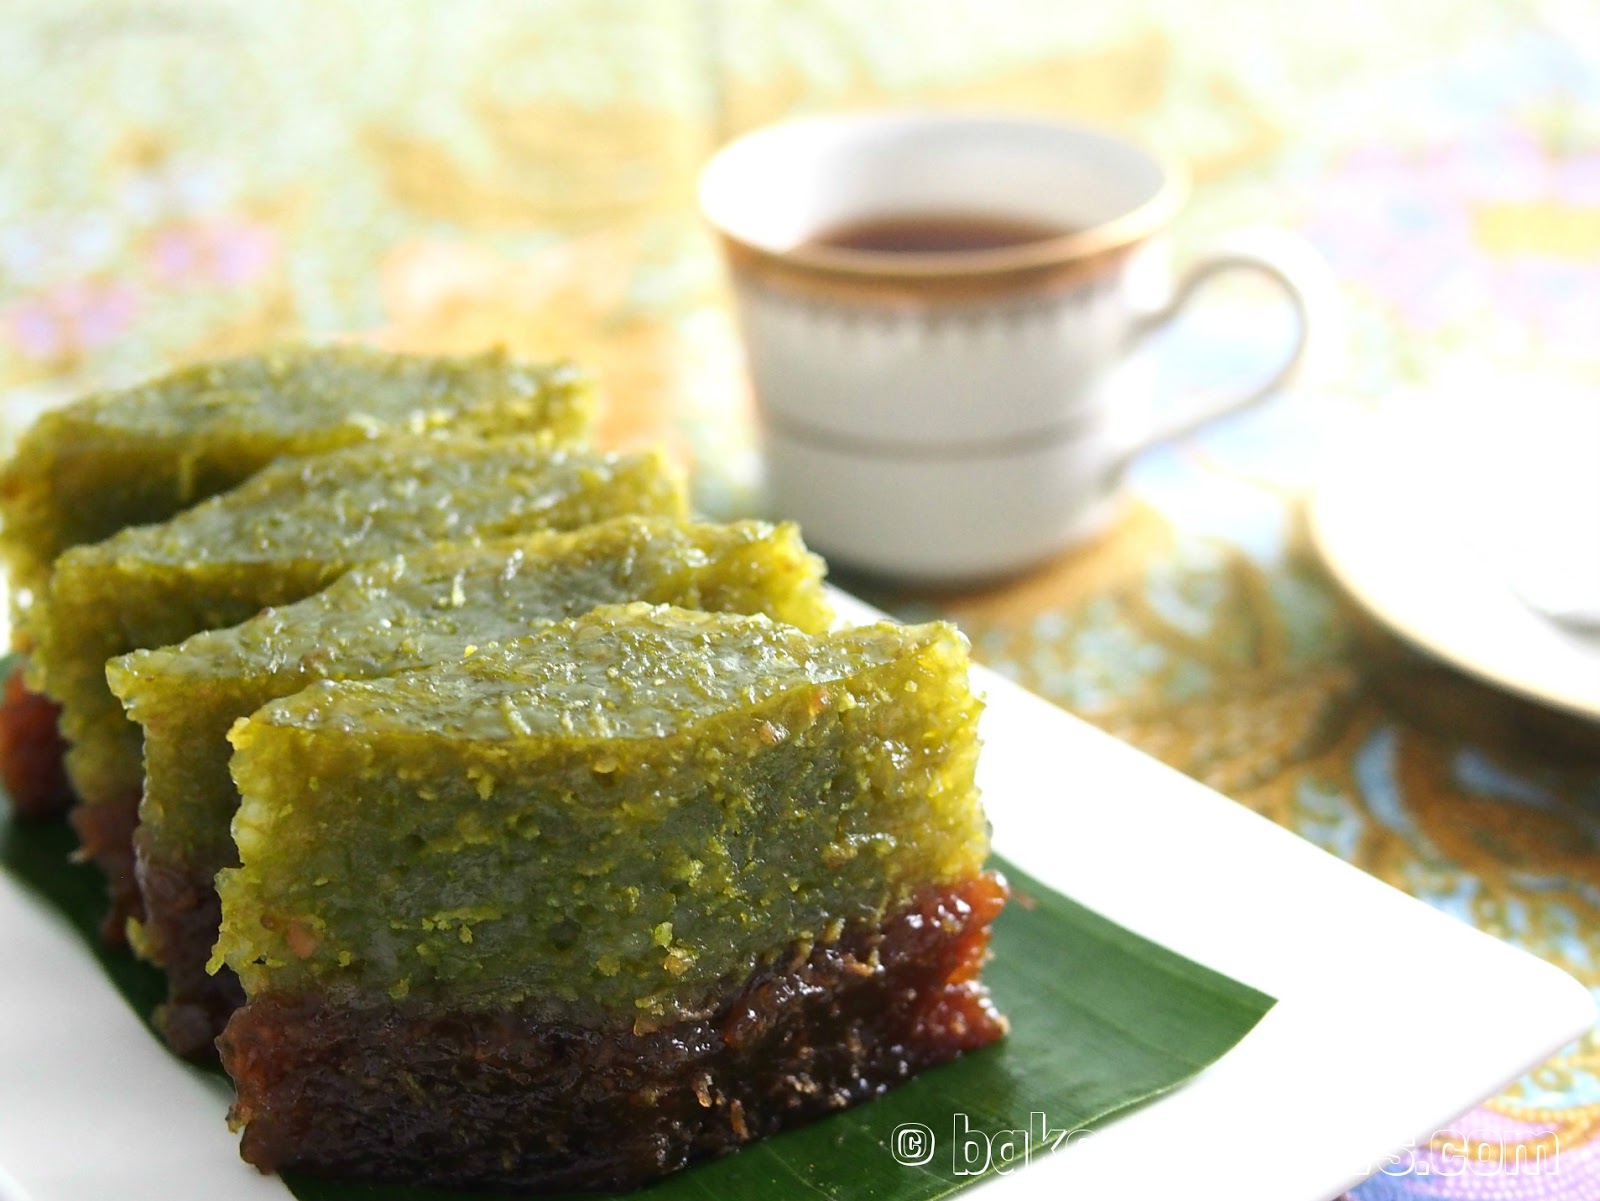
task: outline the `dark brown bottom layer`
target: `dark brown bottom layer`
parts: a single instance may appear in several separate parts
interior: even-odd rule
[[[103,944],[112,949],[121,950],[127,947],[126,926],[129,918],[142,918],[144,913],[135,873],[133,838],[138,822],[139,792],[116,801],[91,805],[82,803],[75,805],[69,815],[70,823],[78,835],[80,844],[77,859],[94,862],[107,880],[109,907],[100,931]]]
[[[541,1191],[630,1187],[878,1095],[921,1071],[1000,1038],[1006,1027],[976,977],[987,952],[989,924],[1004,903],[1004,884],[988,875],[926,893],[881,924],[755,973],[717,1015],[639,1034],[628,1024],[602,1029],[541,1021],[525,1012],[449,1012],[417,1002],[343,1006],[315,997],[258,999],[237,1012],[217,1045],[239,1094],[229,1118],[243,1128],[242,1157],[265,1171],[290,1168],[328,1176],[460,1187],[491,1186]]]
[[[46,698],[28,690],[23,680],[23,666],[19,662],[7,679],[0,702],[0,778],[10,799],[12,812],[19,818],[32,821],[56,820],[66,815],[75,798],[64,769],[65,744],[58,732],[59,707]]]
[[[104,944],[113,949],[126,949],[126,920],[142,915],[142,905],[134,873],[133,832],[138,823],[139,793],[113,803],[89,806],[77,801],[63,765],[67,745],[58,732],[59,706],[26,688],[21,664],[7,678],[0,701],[0,773],[14,813],[22,819],[42,821],[67,817],[81,840],[77,858],[93,862],[106,877],[110,903],[100,931]]]
[[[214,874],[152,855],[138,832],[136,873],[145,913],[145,932],[152,955],[168,977],[168,1001],[157,1014],[157,1022],[174,1053],[192,1059],[215,1059],[215,1043],[234,1011],[245,1002],[236,974],[224,967],[212,976],[205,970],[220,929],[220,901],[214,886]]]

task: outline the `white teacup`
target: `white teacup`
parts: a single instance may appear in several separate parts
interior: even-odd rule
[[[1187,198],[1182,172],[1143,148],[1102,132],[1047,120],[953,113],[886,113],[805,119],[766,128],[723,147],[701,176],[701,205],[727,253],[761,416],[769,476],[778,512],[800,521],[811,544],[842,562],[886,575],[941,581],[978,580],[1023,568],[1099,530],[1114,510],[1124,469],[1133,454],[1263,399],[1292,376],[1305,357],[1326,271],[1310,247],[1280,230],[1238,235],[1199,260],[1172,289],[1161,234]],[[1261,273],[1280,285],[1298,320],[1294,344],[1282,368],[1244,394],[1209,399],[1156,429],[1146,418],[1152,378],[1139,346],[1145,334],[1166,322],[1207,278],[1238,269]],[[843,244],[875,222],[938,242],[943,219],[975,220],[999,245],[983,249],[884,250]],[[1034,239],[1008,238],[1001,223],[1027,223]]]

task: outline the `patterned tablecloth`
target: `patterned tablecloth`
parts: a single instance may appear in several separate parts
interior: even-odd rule
[[[959,618],[984,661],[1386,880],[1600,985],[1600,729],[1497,694],[1405,649],[1345,602],[1307,549],[1300,503],[1324,429],[1344,411],[1400,407],[1457,390],[1519,394],[1600,384],[1600,18],[1590,0],[1412,0],[1306,7],[1231,0],[1090,6],[1033,0],[565,0],[417,6],[11,0],[0,40],[0,372],[7,437],[40,408],[88,388],[289,335],[354,335],[406,349],[472,349],[497,340],[526,355],[572,355],[597,371],[612,397],[605,435],[615,443],[663,438],[696,466],[700,504],[714,514],[760,509],[749,402],[717,261],[691,206],[694,171],[726,135],[789,112],[907,100],[1070,114],[1160,136],[1184,150],[1200,185],[1178,231],[1180,249],[1240,221],[1284,223],[1314,239],[1341,277],[1350,313],[1347,356],[1290,397],[1139,465],[1136,503],[1109,537],[1023,579],[973,595],[879,598]],[[1600,1045],[1591,1035],[1454,1124],[1482,1150],[1464,1161],[1450,1138],[1356,1190],[1357,1199],[1600,1197]],[[1185,374],[1228,369],[1253,349],[1226,313],[1183,346]]]

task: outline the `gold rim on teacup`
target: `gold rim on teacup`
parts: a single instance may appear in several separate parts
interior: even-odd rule
[[[718,236],[731,269],[743,284],[828,300],[898,301],[921,305],[1047,294],[1078,285],[1117,266],[1124,257],[1167,226],[1189,197],[1188,175],[1176,161],[1148,146],[1095,127],[1006,114],[979,114],[940,110],[885,110],[868,113],[805,118],[769,126],[734,139],[715,154],[702,175],[701,209]],[[912,123],[946,123],[952,130],[970,127],[973,122],[990,122],[1047,133],[1067,130],[1086,141],[1100,141],[1141,155],[1160,182],[1152,193],[1117,216],[1056,236],[998,248],[939,252],[873,251],[832,246],[812,240],[822,231],[813,228],[788,244],[774,247],[739,231],[744,224],[718,195],[719,176],[757,143],[825,129],[847,132]],[[1013,215],[997,206],[995,215]]]

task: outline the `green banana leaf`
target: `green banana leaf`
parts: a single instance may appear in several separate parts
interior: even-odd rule
[[[1182,1084],[1235,1046],[1273,1006],[1273,999],[1134,935],[1044,886],[1002,860],[994,861],[1010,882],[1014,896],[996,923],[986,979],[1013,1029],[1002,1042],[927,1073],[874,1101],[689,1170],[634,1194],[644,1201],[727,1201],[744,1198],[928,1200],[950,1195],[990,1173],[1024,1170],[1025,1160],[1058,1150],[1069,1155],[1074,1137]],[[94,934],[104,907],[104,889],[95,870],[67,861],[75,839],[62,824],[30,825],[0,817],[0,870],[8,871],[66,916],[124,997],[142,1015],[148,1015],[165,990],[157,972],[132,958],[103,951]],[[292,1175],[286,1182],[301,1201],[482,1201],[484,1195],[322,1181]]]

